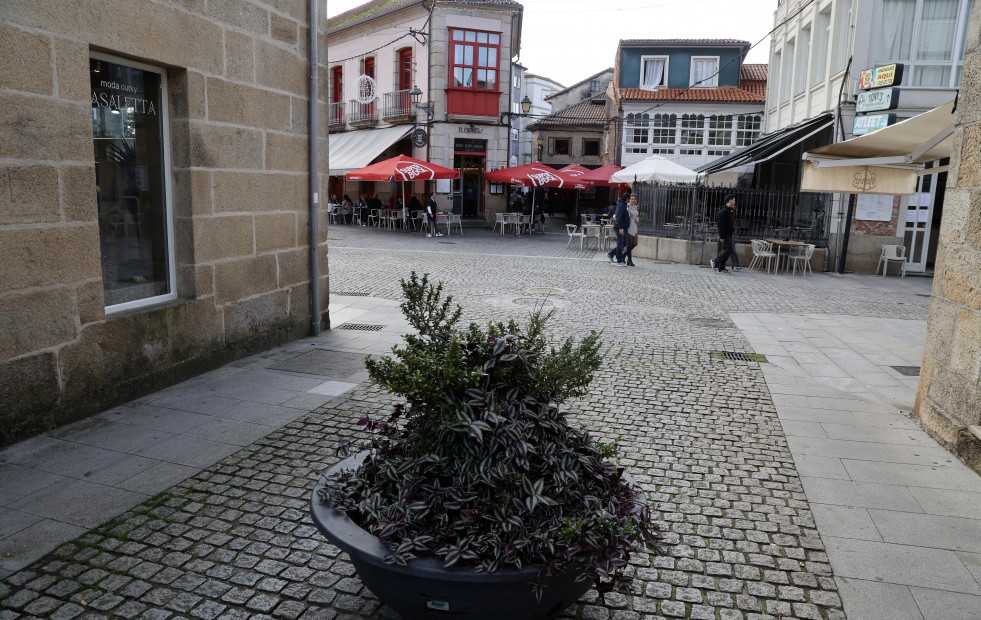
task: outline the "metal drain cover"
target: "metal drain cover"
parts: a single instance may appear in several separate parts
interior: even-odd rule
[[[716,354],[723,359],[728,360],[764,363],[768,363],[765,356],[760,354],[744,352],[720,351]]]
[[[901,374],[905,376],[919,376],[921,367],[917,366],[890,366],[895,370]]]
[[[519,305],[545,309],[549,309],[554,307],[553,303],[545,299],[528,297],[522,297],[512,300],[513,303]]]
[[[703,318],[692,318],[688,321],[693,325],[700,327],[713,328],[724,328],[730,326],[729,322],[721,319]]]
[[[386,326],[382,325],[362,324],[349,323],[345,323],[337,327],[336,329],[346,330],[367,331],[378,331],[382,330]]]
[[[365,297],[370,295],[368,293],[358,292],[351,292],[331,291],[330,294],[340,296],[352,296]]]
[[[531,295],[561,295],[565,293],[564,289],[557,288],[539,287],[527,289],[527,293]]]

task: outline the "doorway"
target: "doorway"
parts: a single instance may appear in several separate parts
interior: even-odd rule
[[[947,178],[947,172],[936,174],[926,174],[918,178],[916,194],[905,197],[905,217],[903,223],[903,243],[906,249],[908,271],[922,273],[933,269],[936,254],[937,238]],[[940,162],[931,162],[927,169],[941,165],[944,160]]]
[[[460,215],[464,218],[471,218],[482,219],[484,215],[483,174],[486,156],[474,154],[459,154],[454,155],[454,168],[460,173],[460,177],[455,184],[453,199],[453,212]]]

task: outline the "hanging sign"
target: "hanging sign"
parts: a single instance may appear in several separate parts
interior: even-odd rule
[[[857,97],[856,106],[856,112],[860,113],[896,109],[898,105],[900,96],[900,89],[896,87],[890,87],[860,92]]]
[[[864,90],[889,86],[896,86],[902,84],[903,71],[904,65],[900,63],[895,63],[870,69],[862,70],[860,77],[860,88]]]
[[[896,117],[896,113],[889,113],[885,114],[877,114],[862,116],[856,116],[854,121],[852,136],[858,136],[872,133],[895,123]]]
[[[420,128],[416,128],[411,134],[411,142],[414,147],[419,148],[425,147],[428,143],[428,134],[424,129]]]

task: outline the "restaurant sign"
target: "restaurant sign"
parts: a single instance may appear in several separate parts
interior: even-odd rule
[[[853,136],[858,136],[872,133],[895,123],[896,117],[896,113],[889,113],[885,114],[879,114],[860,116],[856,116],[854,120],[853,131]]]
[[[896,86],[902,84],[903,71],[904,65],[900,63],[895,63],[870,69],[862,70],[860,77],[860,88],[864,90],[889,86]]]
[[[856,111],[861,113],[895,109],[898,105],[900,96],[900,89],[896,87],[892,87],[860,92],[857,97],[856,106]]]
[[[460,138],[454,140],[454,151],[458,153],[486,153],[486,140],[466,139],[458,139]]]

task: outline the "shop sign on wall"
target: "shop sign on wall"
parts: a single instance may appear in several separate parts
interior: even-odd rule
[[[887,222],[891,220],[894,200],[894,196],[888,195],[858,194],[857,199],[855,218],[857,220],[883,221]]]

